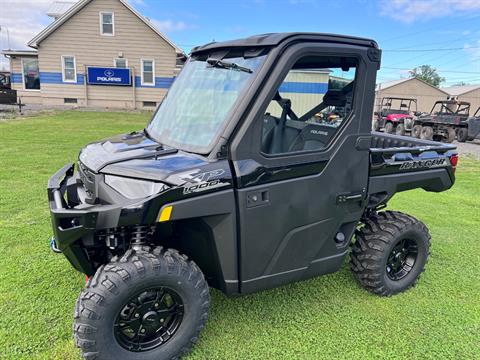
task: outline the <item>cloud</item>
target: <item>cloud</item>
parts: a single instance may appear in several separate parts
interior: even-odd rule
[[[425,20],[448,16],[455,14],[469,15],[472,11],[480,10],[480,1],[476,0],[381,0],[379,5],[380,7],[380,15],[390,17],[398,21],[406,23],[411,23],[420,20]]]
[[[26,43],[34,37],[38,33],[49,23],[49,18],[45,15],[52,1],[50,0],[0,0],[0,24],[2,28],[0,32],[0,44],[1,50],[9,48],[14,49],[28,49]],[[4,68],[8,67],[8,60],[2,55],[0,55],[0,67]]]
[[[159,20],[151,19],[152,24],[162,32],[167,33],[175,32],[193,29],[197,27],[196,26],[191,24],[187,24],[186,22],[182,21],[177,21],[169,19],[165,20]]]

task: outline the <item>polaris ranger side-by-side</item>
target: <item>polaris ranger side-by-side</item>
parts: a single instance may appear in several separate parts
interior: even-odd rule
[[[68,163],[49,180],[48,189],[53,228],[52,250],[63,253],[75,269],[87,275],[88,280],[75,305],[74,335],[84,357],[90,359],[172,359],[184,355],[196,341],[207,319],[210,301],[209,285],[228,295],[246,294],[340,270],[348,253],[353,274],[362,286],[373,293],[384,296],[396,294],[413,286],[424,269],[429,254],[430,236],[426,226],[412,216],[394,211],[380,211],[395,193],[416,188],[434,192],[444,191],[453,185],[457,154],[452,145],[370,131],[376,74],[380,66],[381,52],[373,40],[346,36],[308,33],[263,34],[239,40],[209,44],[195,48],[164,100],[145,129],[89,144],[80,153],[77,166]],[[325,83],[325,68],[337,81]],[[336,117],[317,117],[326,109]],[[318,81],[302,82],[306,75]]]
[[[470,103],[453,99],[442,101],[437,101],[434,105],[430,113],[425,115],[419,116],[415,121],[411,136],[421,139],[443,141],[449,143],[453,142],[458,135],[461,138],[467,131],[467,120],[469,117]]]
[[[395,133],[398,135],[404,135],[408,132],[412,131],[415,116],[417,115],[417,99],[411,98],[390,97],[386,97],[381,99],[380,107],[380,111],[375,113],[376,119],[375,117],[373,128],[376,132],[382,129],[387,133]]]
[[[472,141],[476,139],[480,139],[480,107],[475,111],[474,115],[462,123],[463,126],[457,130],[457,140],[460,142]]]

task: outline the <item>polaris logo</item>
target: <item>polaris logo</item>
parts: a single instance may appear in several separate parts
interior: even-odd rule
[[[440,159],[421,160],[417,161],[411,161],[403,163],[400,167],[400,170],[418,169],[423,168],[429,168],[440,167],[446,165],[446,161],[445,157]]]
[[[328,136],[328,132],[320,130],[311,130],[310,133],[312,134],[319,135]]]

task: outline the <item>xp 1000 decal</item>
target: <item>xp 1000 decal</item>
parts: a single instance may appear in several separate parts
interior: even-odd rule
[[[211,189],[229,185],[229,183],[222,181],[221,176],[226,173],[224,169],[218,169],[210,171],[197,173],[194,172],[192,173],[183,174],[179,177],[188,182],[184,185],[183,192],[184,195],[209,190]]]

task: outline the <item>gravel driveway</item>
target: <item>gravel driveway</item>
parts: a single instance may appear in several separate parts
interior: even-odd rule
[[[467,155],[474,156],[476,159],[480,159],[480,140],[478,139],[473,140],[475,141],[470,141],[463,143],[462,143],[455,141],[454,143],[457,147],[458,151],[460,155]]]

